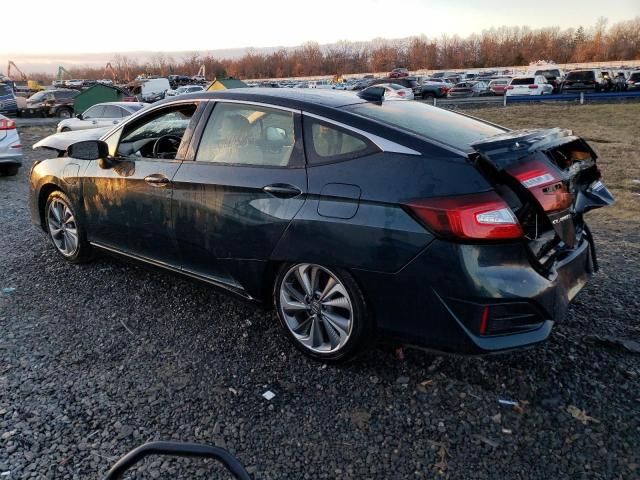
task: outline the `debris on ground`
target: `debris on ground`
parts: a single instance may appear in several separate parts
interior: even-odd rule
[[[587,415],[585,411],[581,409],[574,405],[569,405],[567,408],[567,412],[574,418],[580,421],[585,425],[590,421],[596,423],[600,423],[600,421],[594,418]]]
[[[5,287],[7,288],[3,288],[2,291],[3,293],[8,294],[12,293],[17,289],[13,287]]]
[[[588,343],[595,343],[610,347],[625,349],[631,353],[640,353],[640,342],[628,339],[621,338],[610,335],[585,335],[582,340]]]
[[[475,438],[480,441],[492,447],[493,448],[497,448],[499,445],[499,443],[488,438],[484,436],[475,434],[474,437]]]
[[[269,401],[273,399],[276,395],[272,391],[268,390],[262,394],[263,398],[264,398]]]

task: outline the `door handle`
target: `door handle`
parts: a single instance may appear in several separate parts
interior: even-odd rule
[[[153,174],[144,178],[145,182],[155,187],[166,187],[170,182],[170,180],[165,176],[161,174]]]
[[[95,125],[99,122],[95,121],[97,120],[93,120],[91,123]]]
[[[303,192],[300,189],[292,185],[286,184],[274,184],[263,187],[263,191],[277,197],[285,198],[289,198],[297,196]]]

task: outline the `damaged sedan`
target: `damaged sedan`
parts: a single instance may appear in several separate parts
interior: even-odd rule
[[[31,215],[61,257],[75,263],[90,261],[97,252],[109,252],[200,280],[245,299],[274,308],[285,335],[304,353],[325,363],[349,360],[382,337],[406,344],[441,351],[471,354],[495,353],[534,345],[547,339],[555,322],[562,321],[570,302],[597,269],[596,248],[584,216],[589,210],[612,204],[613,198],[602,182],[596,154],[584,140],[569,131],[555,128],[513,131],[474,118],[415,102],[385,101],[382,88],[362,94],[316,90],[248,89],[195,94],[160,102],[106,131],[77,132],[74,138],[54,135],[36,145],[54,150],[61,156],[39,162],[31,172]]]

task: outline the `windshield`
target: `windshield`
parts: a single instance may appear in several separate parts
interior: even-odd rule
[[[31,102],[39,102],[44,101],[44,100],[46,97],[46,92],[42,91],[44,92],[39,92],[31,96],[28,100]]]
[[[490,136],[502,133],[506,131],[499,128],[469,117],[418,102],[383,102],[383,104],[365,103],[356,104],[345,106],[344,110],[411,132],[426,138],[431,139],[462,149],[468,148],[471,144]]]

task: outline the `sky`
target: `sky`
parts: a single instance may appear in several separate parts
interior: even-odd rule
[[[526,25],[532,28],[558,26],[562,28],[593,25],[603,15],[612,23],[640,15],[640,0],[617,0],[613,2],[598,0],[535,0],[531,1],[477,0],[404,0],[396,2],[389,0],[241,0],[212,0],[201,2],[111,0],[66,0],[52,9],[52,0],[29,0],[30,14],[25,15],[20,2],[10,0],[2,9],[2,17],[17,21],[2,21],[3,46],[0,50],[0,72],[9,58],[20,65],[50,57],[53,64],[67,59],[75,63],[76,55],[88,53],[165,52],[182,52],[254,47],[295,46],[308,41],[331,43],[341,40],[362,41],[377,38],[400,38],[424,34],[431,37],[447,34],[464,36],[500,25]],[[65,24],[66,30],[55,26]]]

